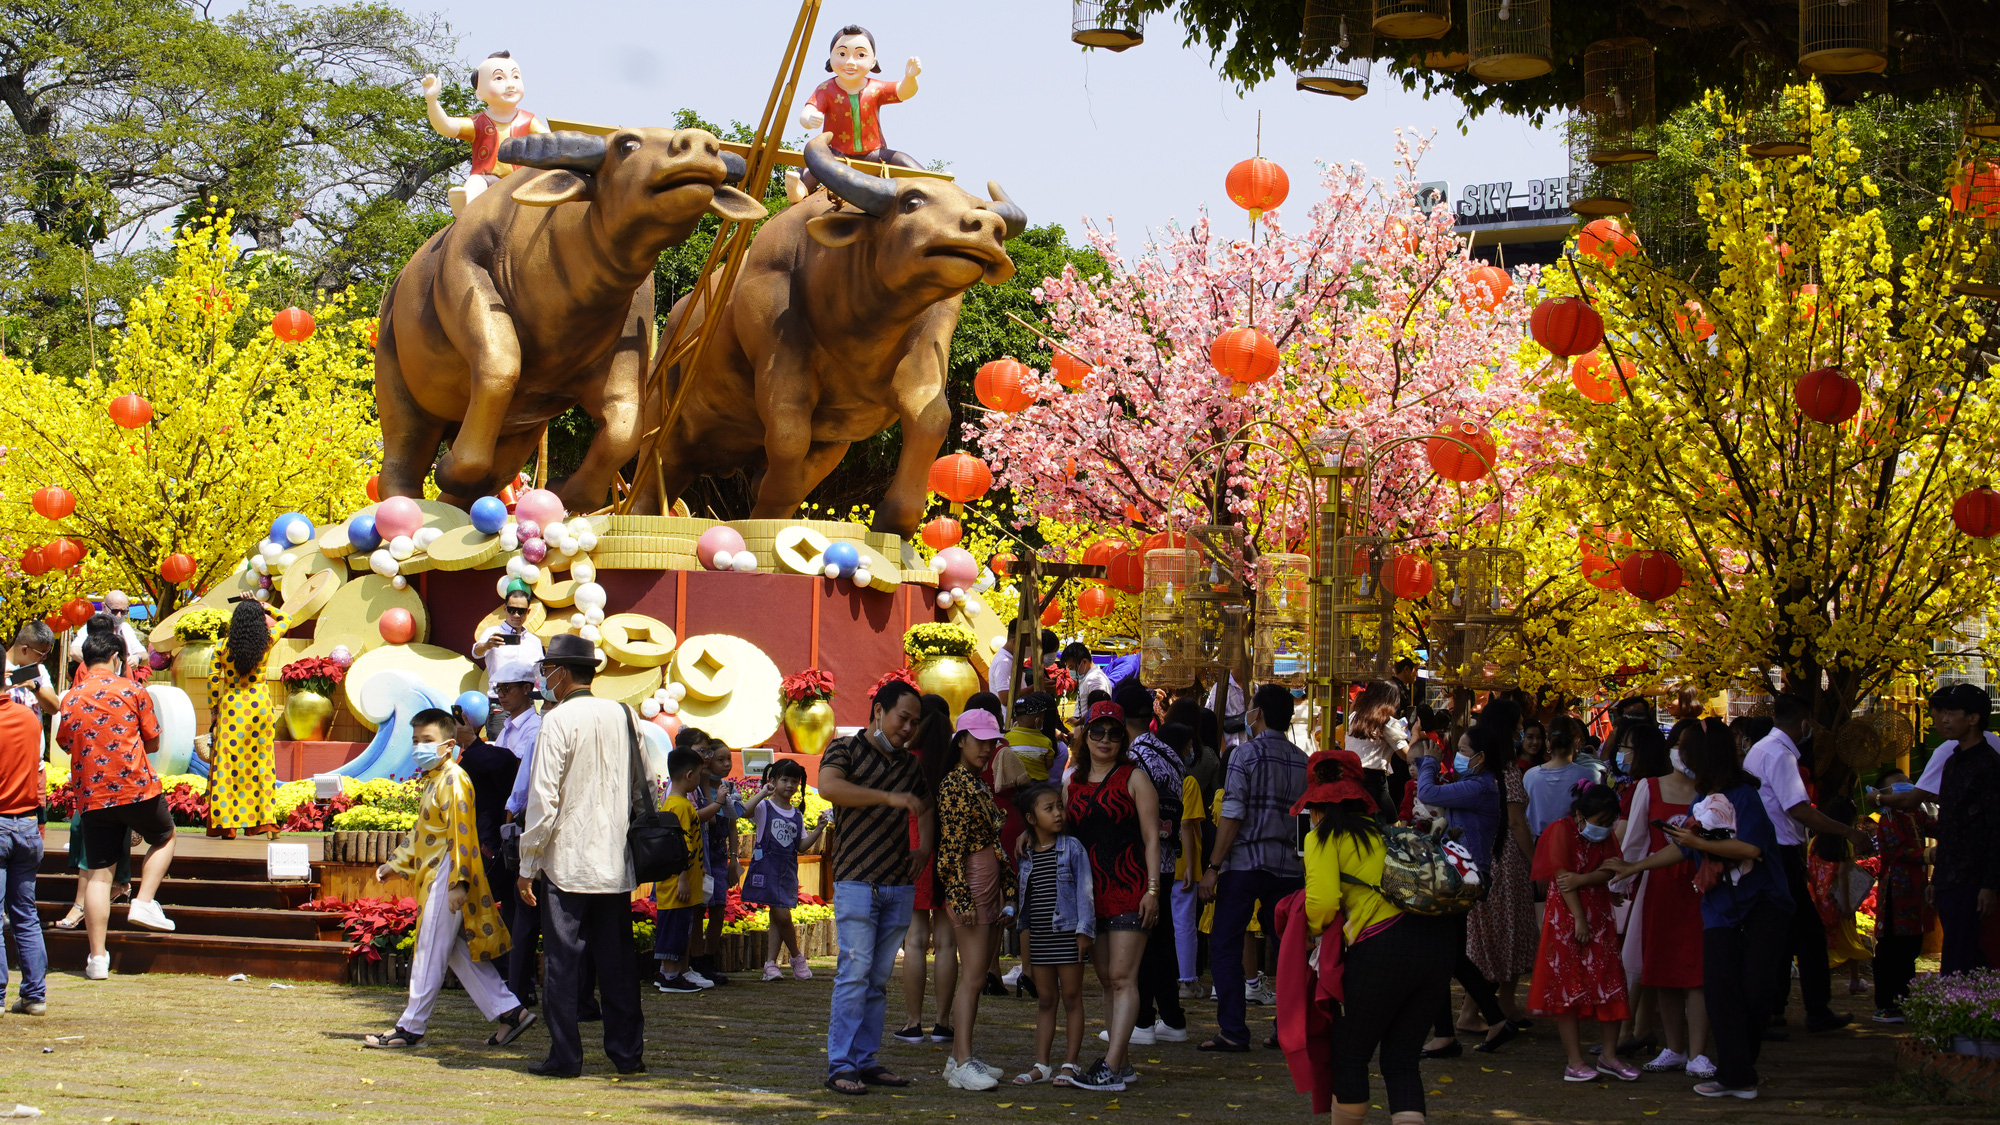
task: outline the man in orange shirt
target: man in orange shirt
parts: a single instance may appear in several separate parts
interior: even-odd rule
[[[46,1013],[46,953],[41,922],[36,907],[36,877],[43,851],[37,812],[44,787],[41,763],[42,728],[37,714],[8,693],[0,692],[0,867],[5,879],[4,908],[11,940],[0,945],[0,1002],[4,1002],[8,973],[6,945],[18,946],[22,978],[13,1012],[39,1016]]]
[[[124,644],[113,632],[90,635],[82,644],[83,670],[63,700],[58,743],[71,754],[85,853],[91,866],[86,875],[85,922],[90,949],[85,968],[86,979],[105,979],[109,973],[109,954],[106,946],[112,869],[118,856],[128,851],[128,830],[138,832],[150,847],[143,864],[140,889],[128,908],[128,922],[149,929],[172,932],[175,924],[166,918],[154,897],[174,854],[175,830],[160,781],[146,755],[156,750],[161,729],[150,697],[142,686],[123,677]]]

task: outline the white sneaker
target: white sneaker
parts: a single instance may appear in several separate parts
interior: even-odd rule
[[[1684,1071],[1690,1076],[1702,1079],[1712,1079],[1716,1073],[1716,1066],[1706,1055],[1699,1055],[1687,1061]]]
[[[997,1079],[987,1073],[983,1065],[978,1064],[976,1059],[969,1059],[962,1065],[948,1058],[944,1067],[944,1075],[949,1087],[978,1092],[989,1091],[997,1086]]]
[[[1273,986],[1267,978],[1261,977],[1254,982],[1246,982],[1246,1003],[1257,1005],[1271,1005],[1275,1003],[1275,992]]]
[[[702,989],[712,989],[715,983],[690,968],[683,970],[682,975],[691,982],[696,984]]]
[[[101,955],[87,955],[84,971],[85,978],[91,980],[103,980],[108,978],[110,956],[108,952]]]
[[[1154,1024],[1150,1034],[1155,1042],[1184,1042],[1188,1040],[1188,1032],[1184,1029],[1175,1029],[1166,1024],[1162,1019]]]
[[[1155,1030],[1151,1027],[1141,1027],[1135,1026],[1132,1030],[1128,1042],[1132,1045],[1152,1045],[1156,1042]],[[1098,1037],[1101,1042],[1110,1042],[1110,1035],[1108,1029],[1099,1032]],[[1185,1038],[1184,1032],[1182,1038]]]
[[[1023,971],[1023,967],[1018,965],[1002,975],[1002,981],[1004,985],[1010,988],[1018,987]]]
[[[996,1080],[1002,1076],[1003,1072],[1001,1068],[984,1063],[976,1057],[969,1058],[965,1066],[970,1067],[975,1067]]]
[[[133,899],[129,905],[127,919],[131,924],[158,931],[173,932],[176,928],[176,924],[167,918],[156,900],[145,900]]]
[[[1641,1069],[1651,1072],[1663,1072],[1684,1068],[1689,1064],[1686,1057],[1671,1049],[1664,1049],[1653,1059],[1643,1064]]]
[[[1179,987],[1179,997],[1183,1002],[1196,1001],[1206,998],[1213,999],[1212,992],[1204,996],[1204,992],[1197,981],[1181,981]]]

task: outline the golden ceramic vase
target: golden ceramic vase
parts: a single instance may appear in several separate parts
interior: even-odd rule
[[[829,701],[823,698],[788,703],[782,713],[782,722],[794,752],[801,754],[819,755],[834,736],[836,728],[834,712]]]
[[[970,696],[981,690],[981,682],[970,662],[964,658],[953,656],[924,657],[915,667],[915,677],[919,687],[924,693],[940,695],[949,703],[951,719],[956,723]]]
[[[301,689],[292,689],[288,694],[284,712],[285,721],[293,741],[314,742],[326,740],[334,715],[334,704],[332,699],[317,692]]]

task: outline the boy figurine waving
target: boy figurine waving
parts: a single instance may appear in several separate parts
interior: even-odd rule
[[[472,143],[471,169],[464,183],[450,192],[450,205],[455,218],[488,187],[514,170],[514,166],[498,162],[498,150],[501,139],[551,132],[546,123],[519,105],[525,93],[519,66],[504,49],[483,60],[471,73],[471,86],[486,108],[469,118],[448,116],[438,102],[439,80],[435,73],[422,78],[428,121],[434,131],[447,138]]]
[[[912,168],[922,167],[913,157],[887,147],[878,121],[879,107],[908,101],[917,94],[921,63],[915,56],[908,59],[900,83],[868,77],[881,72],[871,32],[852,23],[838,30],[830,46],[826,69],[834,75],[816,88],[798,118],[802,128],[832,133],[832,150],[839,156]],[[818,181],[810,174],[787,173],[788,196],[795,202],[817,188]]]

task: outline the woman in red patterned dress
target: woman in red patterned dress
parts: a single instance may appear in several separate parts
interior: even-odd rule
[[[1548,824],[1539,841],[1532,876],[1551,885],[1530,997],[1531,1014],[1555,1018],[1568,1058],[1563,1080],[1573,1082],[1595,1081],[1600,1073],[1626,1081],[1637,1080],[1641,1072],[1617,1058],[1618,1023],[1629,1016],[1624,975],[1608,884],[1614,873],[1602,863],[1617,854],[1618,844],[1610,832],[1619,810],[1619,797],[1610,787],[1583,779],[1575,785],[1571,815]],[[1579,1020],[1598,1021],[1603,1041],[1594,1069],[1580,1047]]]

